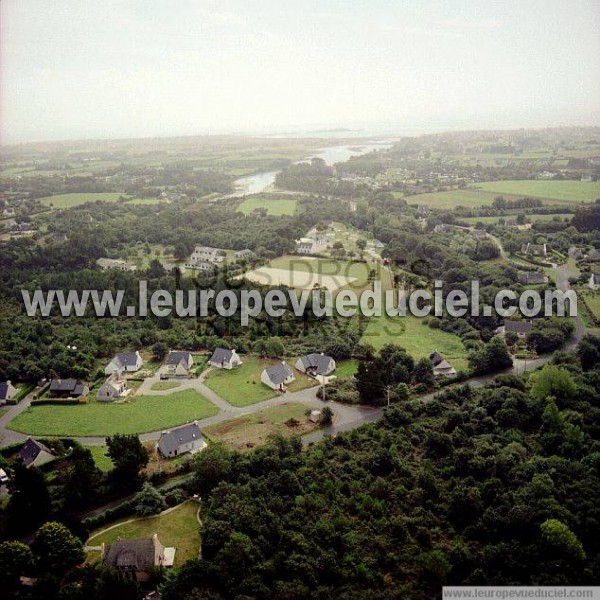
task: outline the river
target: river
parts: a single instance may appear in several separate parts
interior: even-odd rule
[[[393,144],[386,142],[372,141],[364,143],[358,140],[355,144],[337,145],[325,147],[314,154],[298,162],[308,162],[313,158],[322,158],[329,167],[336,163],[345,162],[354,156],[358,156],[363,155],[375,150],[382,150],[391,148]],[[263,191],[274,184],[275,178],[280,171],[259,172],[259,173],[241,178],[234,181],[235,192],[227,197],[239,197],[251,194],[259,193]]]

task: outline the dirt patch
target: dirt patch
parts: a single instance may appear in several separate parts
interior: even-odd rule
[[[210,428],[213,435],[222,435],[226,434],[240,426],[241,426],[250,422],[249,418],[239,418],[223,422],[224,423],[214,425]]]

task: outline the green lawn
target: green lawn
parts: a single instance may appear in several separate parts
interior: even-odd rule
[[[201,419],[217,414],[218,408],[195,390],[189,389],[162,396],[134,396],[129,402],[112,404],[95,402],[72,406],[58,406],[46,405],[30,407],[16,417],[8,426],[13,430],[36,435],[59,436],[106,436],[118,433],[129,434],[157,431],[182,424],[197,419]]]
[[[597,320],[600,320],[600,292],[591,290],[587,290],[582,292],[585,302],[587,306]]]
[[[86,545],[99,546],[103,543],[108,544],[120,538],[125,539],[146,538],[151,537],[156,533],[161,543],[167,547],[176,547],[175,562],[176,568],[188,560],[198,557],[200,546],[199,524],[197,520],[197,513],[199,506],[196,502],[189,500],[167,514],[136,520],[130,523],[126,523],[98,535],[98,531],[92,533]],[[103,526],[99,531],[105,530],[107,526]]]
[[[107,445],[102,445],[98,446],[85,446],[91,453],[93,457],[97,467],[103,472],[107,472],[113,469],[114,465],[111,459],[107,454]]]
[[[181,383],[176,381],[158,381],[151,386],[151,390],[156,391],[162,391],[171,390],[180,387]]]
[[[562,181],[544,180],[504,180],[502,181],[487,182],[475,184],[478,189],[497,194],[506,194],[542,198],[560,201],[564,203],[579,202],[590,202],[600,197],[600,182],[584,182],[573,180]]]
[[[345,378],[353,376],[357,372],[358,368],[358,360],[354,359],[349,359],[336,362],[336,371],[332,374],[338,377],[336,378]]]
[[[465,189],[463,190],[454,190],[443,192],[437,192],[414,195],[405,197],[406,201],[411,205],[425,205],[433,208],[450,209],[460,206],[471,208],[492,204],[496,194],[489,193],[485,193],[472,189]]]
[[[267,209],[267,214],[274,216],[279,216],[292,215],[296,212],[297,200],[293,198],[270,197],[266,195],[261,196],[250,197],[244,200],[239,206],[237,210],[247,215],[256,209],[261,208]]]
[[[238,368],[231,370],[219,370],[215,369],[210,372],[205,381],[206,385],[231,404],[238,407],[246,406],[275,397],[277,393],[261,382],[260,378],[263,368],[278,363],[277,359],[263,359],[253,356],[242,356],[243,364]],[[296,380],[286,387],[292,392],[315,385],[315,381],[294,369]],[[288,360],[289,364],[293,367],[295,360]]]
[[[439,329],[433,329],[423,324],[419,318],[408,315],[404,317],[374,317],[370,319],[367,327],[361,339],[361,343],[371,344],[376,350],[380,350],[385,344],[392,343],[403,347],[416,359],[427,357],[433,352],[437,350],[458,370],[467,368],[467,359],[468,353],[461,340],[458,336],[446,332]]]
[[[117,193],[69,193],[71,194],[66,194],[51,196],[40,198],[40,202],[44,205],[59,209],[66,209],[90,202],[94,202],[99,200],[105,202],[115,202],[125,194]]]
[[[7,408],[0,408],[0,418],[5,414],[7,413],[9,409]]]

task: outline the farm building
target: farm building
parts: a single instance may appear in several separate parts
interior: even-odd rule
[[[541,272],[528,272],[524,273],[520,273],[518,277],[520,283],[524,285],[535,285],[544,284],[548,282],[548,278]]]
[[[123,271],[135,271],[136,267],[130,264],[123,260],[118,259],[106,258],[100,258],[96,261],[97,264],[102,270],[115,269]]]

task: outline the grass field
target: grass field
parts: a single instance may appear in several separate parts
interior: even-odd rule
[[[276,392],[262,383],[260,379],[262,371],[265,367],[279,363],[277,359],[263,359],[253,356],[242,356],[243,364],[238,368],[231,370],[212,370],[208,375],[205,381],[206,385],[231,404],[238,407],[246,406],[272,398],[276,396]],[[295,380],[286,388],[292,392],[316,385],[314,380],[294,369]],[[293,367],[295,360],[290,360],[289,364]]]
[[[180,387],[181,383],[176,381],[158,381],[151,386],[151,390],[156,391],[165,391],[175,389]]]
[[[0,408],[0,418],[5,414],[7,413],[9,409],[7,408]]]
[[[265,443],[269,435],[280,434],[286,436],[301,435],[316,428],[316,424],[309,422],[305,414],[308,407],[304,404],[291,402],[283,404],[209,426],[203,429],[203,434],[213,441],[218,441],[237,449],[247,449]],[[288,423],[292,419],[296,422]]]
[[[385,344],[392,343],[403,347],[416,359],[427,357],[433,352],[437,350],[458,370],[467,368],[467,359],[468,353],[461,340],[458,336],[443,331],[439,329],[433,329],[423,324],[420,319],[413,316],[391,318],[387,317],[371,318],[361,339],[361,343],[369,343],[377,350],[381,349]]]
[[[218,408],[195,390],[189,389],[171,394],[158,396],[134,396],[129,402],[109,404],[92,402],[88,404],[69,406],[56,406],[46,405],[30,407],[16,417],[8,426],[13,430],[36,435],[61,436],[106,436],[118,433],[129,434],[156,431],[217,414]]]
[[[596,292],[589,290],[584,291],[586,292],[582,292],[585,302],[588,308],[593,314],[596,319],[600,321],[600,292]]]
[[[112,470],[114,466],[111,458],[107,456],[107,445],[101,445],[99,446],[88,446],[86,447],[91,453],[94,459],[95,464],[101,471],[106,472]]]
[[[267,195],[248,197],[240,204],[237,210],[247,215],[256,209],[262,208],[266,209],[268,214],[274,216],[281,216],[292,215],[296,212],[297,200],[293,198],[283,198],[275,196],[271,197]]]
[[[478,183],[476,188],[496,194],[505,194],[532,197],[555,200],[564,203],[590,202],[600,197],[600,182],[584,182],[572,180],[563,181],[541,180],[505,180],[490,182]]]
[[[167,202],[163,199],[157,198],[133,198],[126,201],[127,205],[156,205],[162,202]]]
[[[136,520],[132,522],[123,524],[103,533],[93,532],[87,542],[88,546],[99,546],[103,543],[109,544],[119,538],[128,539],[152,537],[156,533],[161,543],[167,547],[176,547],[175,562],[174,566],[178,567],[188,560],[198,557],[200,546],[199,525],[197,518],[198,504],[191,500],[188,500],[167,514]],[[87,558],[92,562],[98,553]],[[103,526],[100,531],[104,530],[107,526]]]
[[[90,202],[94,202],[99,200],[105,202],[115,202],[125,194],[117,193],[69,193],[71,194],[66,194],[51,196],[40,198],[40,202],[45,205],[58,209],[66,209]]]
[[[333,374],[338,378],[345,378],[353,376],[357,372],[358,368],[358,360],[354,359],[347,359],[349,360],[338,361],[336,365],[336,369]]]
[[[407,202],[411,205],[418,205],[422,204],[433,208],[450,209],[460,206],[471,208],[492,205],[494,198],[497,194],[481,192],[473,189],[465,189],[463,190],[454,190],[443,192],[437,192],[420,194],[406,197]]]
[[[573,218],[572,212],[567,214],[530,214],[526,216],[530,222],[547,221],[551,221],[557,218],[562,222],[569,221]],[[474,224],[481,222],[486,224],[491,223],[497,223],[500,219],[504,219],[506,221],[513,221],[516,219],[516,215],[508,215],[504,216],[473,217],[461,219],[469,223]]]

